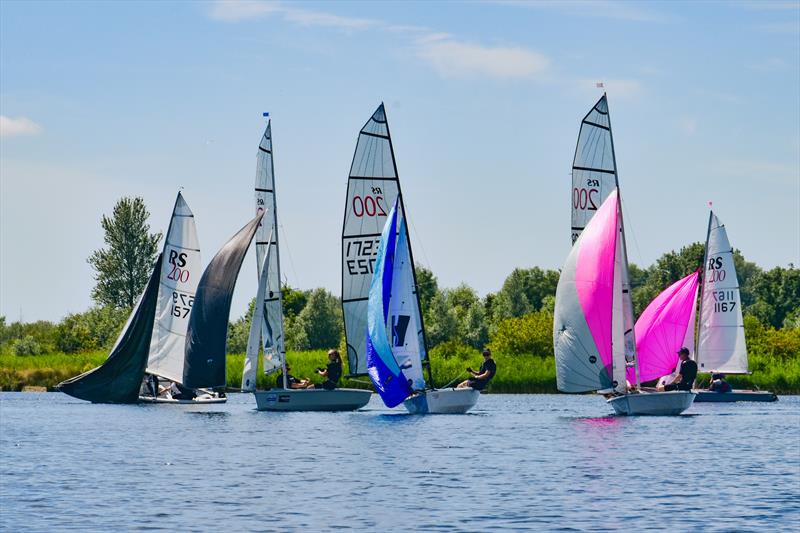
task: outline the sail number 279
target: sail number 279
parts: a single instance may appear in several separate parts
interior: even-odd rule
[[[193,305],[194,297],[195,296],[173,291],[172,296],[172,300],[173,300],[171,312],[172,316],[180,318],[186,318],[189,314]]]

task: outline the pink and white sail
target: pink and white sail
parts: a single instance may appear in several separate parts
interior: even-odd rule
[[[640,382],[650,381],[672,373],[676,369],[679,359],[676,351],[683,347],[687,347],[691,350],[694,344],[695,314],[697,299],[699,272],[694,272],[671,285],[657,296],[647,307],[636,322],[635,333]],[[628,368],[627,379],[633,383],[635,379],[634,368]]]

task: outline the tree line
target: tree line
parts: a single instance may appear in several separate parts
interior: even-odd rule
[[[417,264],[417,282],[429,350],[444,356],[489,345],[497,351],[511,355],[552,356],[552,317],[559,272],[536,267],[513,269],[498,291],[481,297],[466,283],[453,288],[441,288],[434,272]],[[106,247],[94,252],[87,261],[94,270],[96,283],[92,291],[94,306],[85,312],[68,315],[59,322],[7,323],[5,317],[0,317],[0,353],[26,355],[54,352],[75,353],[108,348],[114,341],[145,284],[158,251],[159,233],[151,233],[147,221],[149,214],[141,198],[123,198],[115,205],[111,216],[102,218]],[[792,265],[764,270],[734,250],[734,260],[740,284],[742,305],[748,331],[769,349],[783,356],[800,356],[800,270]],[[287,349],[300,351],[344,346],[344,331],[340,299],[324,289],[301,290],[283,287],[284,329]],[[663,255],[649,268],[630,264],[632,297],[637,317],[661,290],[700,267],[704,256],[704,243],[697,242]],[[240,353],[245,350],[254,301],[247,312],[228,325],[228,352]]]

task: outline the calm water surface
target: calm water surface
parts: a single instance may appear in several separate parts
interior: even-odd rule
[[[800,520],[800,397],[783,397],[775,404],[697,404],[679,418],[614,418],[602,398],[591,396],[543,395],[484,395],[471,415],[413,416],[384,408],[375,397],[364,411],[338,414],[256,412],[251,395],[232,395],[227,404],[210,406],[92,405],[58,393],[0,393],[0,529],[7,531],[219,530],[254,531],[290,531],[308,528],[371,531],[434,531],[527,530],[550,531],[610,530],[797,531]]]

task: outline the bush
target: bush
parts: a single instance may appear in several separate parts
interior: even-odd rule
[[[110,307],[95,307],[83,313],[70,314],[56,327],[57,337],[56,345],[57,349],[65,353],[72,353],[109,348],[116,339],[129,315],[130,310]]]
[[[33,336],[28,335],[23,338],[14,340],[12,344],[12,349],[15,355],[19,356],[36,355],[43,353],[43,349]]]
[[[545,357],[554,357],[553,346],[553,316],[545,311],[539,311],[516,318],[511,318],[500,321],[490,343],[490,347],[494,351],[511,355],[533,355]]]

